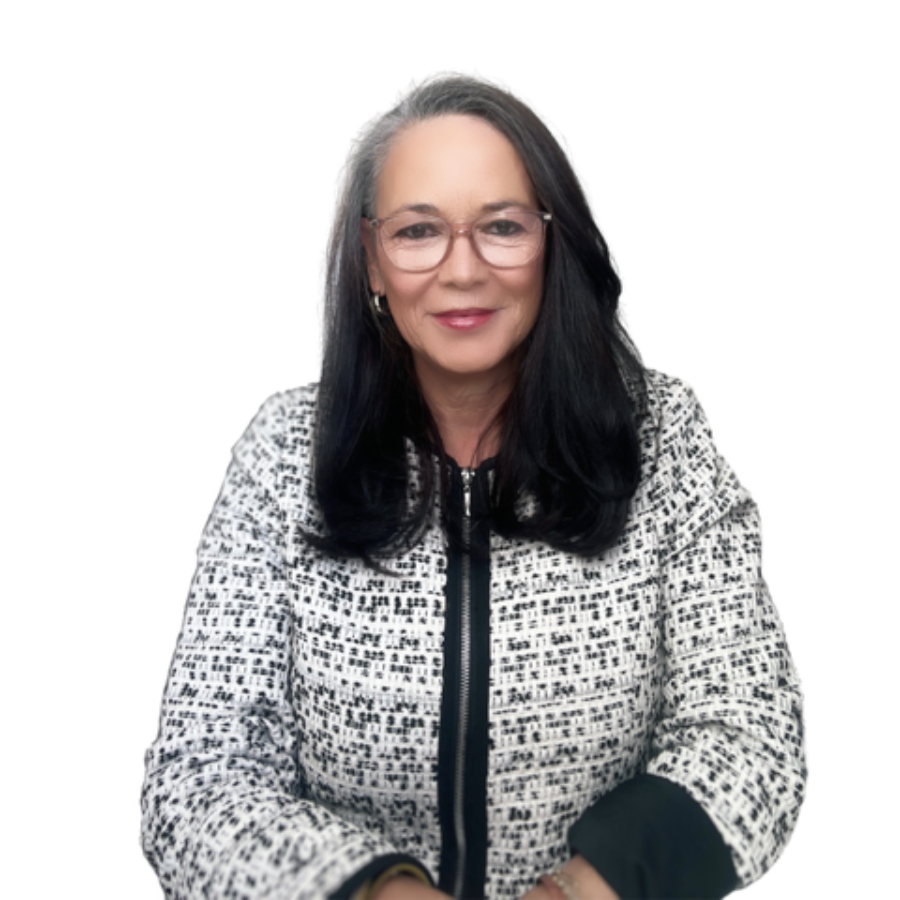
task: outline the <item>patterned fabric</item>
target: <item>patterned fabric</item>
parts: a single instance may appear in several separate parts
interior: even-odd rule
[[[395,576],[380,575],[356,561],[335,561],[309,548],[298,531],[322,527],[310,481],[309,458],[315,414],[315,387],[270,398],[235,448],[233,461],[200,545],[198,565],[165,694],[158,740],[147,753],[143,832],[144,848],[169,898],[325,898],[376,857],[399,853],[414,855],[437,877],[439,842],[436,778],[441,690],[446,547],[436,517],[419,543],[392,561]],[[715,450],[703,413],[690,390],[671,378],[650,373],[650,413],[642,427],[644,473],[625,532],[613,549],[589,561],[537,544],[491,537],[491,614],[488,897],[516,897],[567,857],[566,830],[599,796],[642,771],[680,783],[706,811],[731,850],[738,875],[745,885],[763,873],[781,853],[798,815],[804,779],[799,687],[779,621],[760,573],[760,533],[755,505]]]

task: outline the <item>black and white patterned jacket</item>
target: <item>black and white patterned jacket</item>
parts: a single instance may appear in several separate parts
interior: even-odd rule
[[[468,844],[479,868],[477,891],[490,898],[515,897],[577,849],[623,894],[702,890],[705,868],[727,865],[718,890],[757,879],[782,851],[798,815],[804,780],[800,692],[780,623],[761,576],[759,523],[753,502],[715,450],[705,418],[691,391],[675,380],[650,373],[650,413],[643,426],[644,474],[624,533],[613,549],[590,561],[535,544],[490,536],[490,561],[481,573],[489,598],[476,625],[472,667],[473,734],[448,738],[448,700],[445,640],[449,641],[448,548],[436,519],[418,544],[392,561],[395,576],[380,574],[355,561],[336,562],[309,548],[298,532],[321,525],[310,485],[309,457],[316,405],[314,387],[271,397],[242,437],[199,548],[199,561],[165,694],[159,736],[147,755],[143,832],[144,849],[170,898],[321,898],[346,895],[364,876],[400,859],[415,858],[448,892],[448,845],[458,857],[445,760],[448,746],[470,747],[475,775],[463,788],[464,818],[476,831]]]

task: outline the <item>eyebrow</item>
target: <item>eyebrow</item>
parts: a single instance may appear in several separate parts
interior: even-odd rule
[[[428,203],[414,203],[403,205],[389,213],[385,218],[396,215],[403,212],[409,211],[416,212],[427,215],[441,216],[439,209],[435,205]],[[529,208],[528,204],[519,200],[509,199],[505,199],[483,204],[479,213],[485,213],[499,211],[509,208],[520,208],[525,209]]]

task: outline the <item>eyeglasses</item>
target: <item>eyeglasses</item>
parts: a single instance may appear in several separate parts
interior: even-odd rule
[[[509,208],[484,215],[469,223],[452,224],[440,217],[409,211],[382,219],[368,219],[370,227],[377,232],[382,248],[393,265],[402,270],[412,272],[423,272],[437,267],[447,258],[456,237],[468,236],[476,253],[488,265],[498,268],[513,268],[525,265],[537,257],[544,244],[546,224],[553,218],[549,213],[517,208]]]

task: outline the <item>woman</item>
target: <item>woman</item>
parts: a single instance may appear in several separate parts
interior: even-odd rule
[[[797,816],[804,779],[799,689],[778,619],[759,572],[759,526],[752,501],[716,453],[702,412],[690,391],[672,379],[644,370],[616,315],[620,286],[582,191],[559,145],[527,106],[492,85],[465,77],[429,81],[371,127],[354,152],[330,247],[325,355],[320,385],[273,397],[242,438],[207,529],[164,701],[159,739],[148,752],[143,846],[169,897],[513,898],[719,897],[761,875],[783,849]]]

